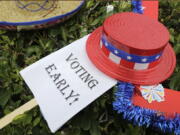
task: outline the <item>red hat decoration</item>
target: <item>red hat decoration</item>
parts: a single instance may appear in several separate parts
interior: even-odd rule
[[[157,21],[158,15],[158,1],[150,1],[132,0],[132,5],[136,8],[132,9],[134,13],[130,12],[120,13],[110,16],[104,21],[103,26],[96,29],[89,37],[86,44],[86,48],[87,54],[90,59],[97,68],[109,76],[120,81],[117,85],[117,90],[115,93],[115,100],[113,103],[113,109],[122,114],[125,119],[132,121],[135,125],[148,127],[152,127],[155,129],[159,129],[165,133],[173,132],[178,135],[180,132],[180,105],[177,104],[180,98],[180,94],[179,92],[164,88],[160,83],[168,78],[172,73],[175,67],[176,61],[175,54],[169,42],[169,33],[164,25]]]
[[[126,12],[116,14],[106,19],[102,27],[98,28],[92,33],[88,39],[87,44],[87,53],[92,62],[96,65],[97,68],[109,76],[118,80],[129,82],[136,84],[146,85],[157,84],[167,79],[172,73],[174,69],[176,61],[175,55],[173,50],[170,44],[168,43],[169,39],[169,33],[165,26],[159,22],[144,15],[134,13]]]

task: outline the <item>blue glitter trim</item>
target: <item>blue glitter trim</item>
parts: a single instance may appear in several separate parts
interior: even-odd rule
[[[117,85],[117,92],[115,92],[115,100],[113,103],[113,109],[122,114],[124,119],[126,119],[130,121],[134,124],[140,126],[151,127],[157,129],[157,128],[166,133],[174,132],[176,135],[180,135],[180,115],[178,114],[173,118],[167,118],[164,116],[159,114],[163,114],[157,111],[143,108],[138,106],[134,106],[131,100],[134,92],[134,85],[124,82],[119,82]]]
[[[134,13],[138,13],[143,14],[142,1],[143,0],[132,0],[131,4],[133,5],[133,11]]]

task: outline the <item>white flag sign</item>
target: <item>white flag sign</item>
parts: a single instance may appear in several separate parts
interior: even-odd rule
[[[80,39],[61,49],[40,60],[21,71],[20,73],[23,78],[33,93],[37,102],[39,105],[43,115],[46,120],[51,131],[53,132],[57,131],[60,127],[81,110],[117,83],[115,80],[107,76],[96,68],[91,62],[88,57],[86,53],[86,41],[89,36],[84,36],[86,37]]]

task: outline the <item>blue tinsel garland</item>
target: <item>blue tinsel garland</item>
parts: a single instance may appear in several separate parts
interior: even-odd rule
[[[178,115],[177,114],[175,118],[165,118],[165,116],[161,115],[157,115],[160,113],[158,112],[153,110],[142,108],[138,106],[134,106],[131,100],[134,92],[134,85],[124,82],[119,82],[117,85],[117,91],[115,94],[116,97],[114,102],[113,103],[113,108],[119,113],[123,114],[124,119],[126,119],[133,122],[133,124],[140,126],[143,126],[157,128],[161,130],[165,133],[166,132],[173,132],[177,135],[180,135],[180,116]]]
[[[142,1],[140,0],[132,0],[133,10],[134,13],[138,13],[143,14],[143,12]]]

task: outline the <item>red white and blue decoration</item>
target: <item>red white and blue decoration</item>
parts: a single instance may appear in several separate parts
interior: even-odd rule
[[[178,104],[180,97],[180,92],[164,88],[160,83],[168,78],[172,73],[175,67],[176,61],[174,51],[169,43],[169,33],[163,24],[162,24],[157,21],[158,15],[158,0],[150,1],[132,0],[133,12],[135,13],[121,13],[111,16],[105,20],[102,27],[97,28],[88,38],[86,48],[88,56],[95,66],[100,70],[109,76],[118,80],[117,89],[115,93],[115,100],[113,103],[113,109],[123,115],[124,119],[131,121],[135,125],[149,127],[153,128],[155,130],[160,130],[164,133],[169,133],[173,132],[177,135],[180,135],[180,105]]]
[[[149,69],[156,66],[157,65],[160,58],[162,54],[161,50],[160,52],[153,55],[147,56],[138,55],[134,54],[131,54],[117,48],[112,44],[108,41],[106,35],[103,35],[101,41],[102,42],[101,47],[104,54],[108,56],[111,61],[115,62],[115,63],[120,65],[127,66],[127,68],[131,68],[136,70],[140,70]]]
[[[124,12],[115,14],[109,17],[104,21],[103,26],[96,29],[88,38],[86,47],[87,53],[90,59],[94,64],[100,70],[111,77],[121,81],[130,82],[134,84],[145,85],[152,85],[157,84],[167,79],[172,73],[175,67],[176,61],[175,54],[169,42],[169,33],[166,27],[162,24],[156,20],[151,18],[144,15],[139,14],[130,12]]]
[[[119,82],[117,85],[117,91],[115,94],[115,100],[113,103],[113,107],[117,112],[118,113],[123,115],[123,118],[129,120],[127,121],[131,121],[134,125],[149,127],[151,127],[155,130],[160,130],[165,133],[169,133],[174,132],[174,134],[179,135],[180,133],[180,115],[174,112],[174,116],[168,117],[166,116],[167,114],[159,110],[155,110],[143,107],[136,105],[134,105],[133,101],[134,103],[133,97],[135,93],[136,95],[135,87],[133,84],[125,82]]]

